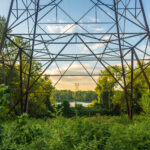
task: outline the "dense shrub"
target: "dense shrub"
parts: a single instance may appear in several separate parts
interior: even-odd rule
[[[65,117],[71,117],[75,115],[75,114],[74,110],[70,107],[70,105],[69,101],[63,101],[61,105],[62,109],[62,115]]]
[[[28,116],[27,114],[23,114],[23,115],[18,117],[18,118],[10,128],[9,132],[6,130],[10,127],[5,128],[3,127],[5,131],[4,133],[3,131],[2,138],[2,143],[1,143],[2,145],[0,149],[14,149],[16,146],[16,149],[19,145],[19,147],[22,146],[22,147],[32,143],[33,140],[37,138],[37,137],[42,135],[42,129],[41,125],[33,124],[34,125],[30,124],[29,125],[27,124],[28,120]]]
[[[85,116],[88,117],[94,116],[98,114],[101,115],[118,115],[121,113],[113,110],[115,109],[111,109],[109,110],[103,107],[103,105],[99,105],[101,104],[91,107],[83,107],[82,105],[78,104],[77,103],[75,107],[70,107],[69,102],[67,101],[63,101],[61,105],[58,105],[58,108],[62,108],[62,116],[67,117],[72,117],[77,115],[81,117]]]
[[[140,122],[132,124],[124,125],[119,124],[115,124],[110,130],[111,137],[108,140],[106,145],[106,149],[117,150],[115,149],[122,150],[134,150],[132,149],[139,150],[150,150],[150,127],[149,125],[150,121],[148,118],[148,121],[144,121],[140,123]]]
[[[108,117],[100,116],[88,118],[81,117],[77,117],[69,119],[61,117],[57,117],[56,119],[50,119],[46,121],[39,119],[30,119],[25,113],[15,121],[3,122],[3,126],[2,137],[0,146],[0,150],[8,150],[6,149],[13,150],[52,150],[150,150],[150,117],[146,116],[141,117],[141,116],[136,117],[134,121],[132,122],[127,119],[127,117]]]

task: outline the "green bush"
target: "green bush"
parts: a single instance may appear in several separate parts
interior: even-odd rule
[[[17,145],[17,147],[22,145],[22,146],[24,145],[25,146],[33,142],[37,137],[42,135],[42,129],[41,125],[35,124],[29,124],[28,126],[27,122],[28,124],[28,115],[26,114],[24,114],[18,117],[18,118],[11,127],[8,133],[6,128],[5,132],[2,135],[2,149],[14,149]]]
[[[71,117],[75,115],[75,113],[71,107],[70,108],[70,104],[69,101],[65,101],[67,100],[63,101],[61,105],[62,109],[62,115],[65,117]]]
[[[115,149],[124,150],[134,150],[132,149],[139,150],[150,150],[150,129],[149,122],[150,124],[150,119],[147,120],[147,121],[140,122],[132,124],[124,125],[119,124],[115,124],[110,130],[111,137],[109,138],[107,142],[106,149],[111,150],[117,150]]]
[[[57,116],[57,118],[49,119],[45,121],[41,119],[35,119],[29,118],[27,114],[23,114],[22,116],[18,117],[18,119],[14,121],[3,122],[3,127],[0,146],[0,150],[8,150],[6,149],[13,150],[150,150],[150,116],[136,116],[134,121],[129,121],[126,116],[120,117],[116,117],[100,116],[87,118],[83,117],[79,117],[77,116],[73,118],[69,119],[63,117]]]
[[[3,119],[7,116],[5,115],[6,113],[9,102],[8,100],[9,98],[9,93],[7,91],[8,87],[3,84],[0,84],[0,145],[2,141],[2,136],[3,126],[1,125],[2,123],[2,119]]]
[[[7,111],[9,103],[9,96],[10,96],[7,90],[9,88],[3,84],[0,84],[0,119],[5,116],[6,111]]]

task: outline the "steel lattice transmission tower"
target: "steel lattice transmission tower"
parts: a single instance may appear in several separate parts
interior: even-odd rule
[[[145,71],[149,66],[149,58],[150,54],[149,45],[150,33],[148,24],[144,10],[142,0],[84,0],[84,5],[80,6],[80,1],[78,0],[78,8],[74,4],[75,0],[11,0],[9,11],[5,28],[1,41],[0,47],[1,63],[5,70],[5,67],[9,68],[9,72],[4,77],[4,81],[7,85],[9,78],[14,68],[15,64],[19,64],[20,78],[20,86],[18,87],[20,92],[20,98],[13,108],[20,103],[22,106],[24,101],[27,106],[28,96],[32,88],[41,76],[59,76],[57,83],[65,76],[74,76],[77,74],[67,74],[67,72],[74,62],[78,62],[87,74],[87,76],[90,76],[95,83],[97,82],[94,77],[99,74],[94,73],[96,67],[106,69],[111,76],[115,79],[118,84],[125,92],[126,101],[128,106],[133,104],[133,95],[134,81],[139,77],[133,74],[137,64],[141,70],[141,72],[144,76],[149,88],[150,88],[150,83],[146,74]],[[41,62],[42,66],[42,70],[39,75],[32,72],[32,66],[34,61]],[[25,48],[20,46],[13,40],[17,37],[20,37],[24,39],[29,46]],[[112,66],[116,64],[121,65],[122,71],[118,70],[119,78],[113,75],[112,70],[117,69]],[[51,74],[50,67],[54,64],[60,74]],[[61,68],[61,62],[65,62],[69,65],[62,73]],[[90,72],[84,62],[88,62],[90,64],[95,64]],[[15,55],[9,48],[10,42],[15,48]],[[131,82],[127,84],[127,77],[130,73],[131,77]],[[132,114],[130,107],[128,107],[128,114]],[[126,66],[131,71],[126,73]],[[24,78],[28,81],[24,84]],[[109,65],[112,69],[107,69]],[[24,64],[29,63],[28,67]],[[25,87],[26,91],[21,90]],[[77,11],[81,8],[81,12]],[[24,70],[28,70],[25,74]],[[33,76],[37,78],[32,79]]]

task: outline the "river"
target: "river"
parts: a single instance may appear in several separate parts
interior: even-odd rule
[[[73,107],[75,106],[75,103],[79,104],[85,107],[89,107],[87,106],[92,103],[89,102],[70,102],[70,106]],[[61,102],[57,102],[57,104],[61,104]]]

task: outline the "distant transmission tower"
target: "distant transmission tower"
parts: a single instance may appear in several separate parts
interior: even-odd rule
[[[75,83],[75,93],[74,91],[75,95],[75,107],[77,104],[77,99],[76,96],[77,98],[77,93],[79,90],[79,83]]]
[[[75,90],[76,92],[79,91],[79,83],[75,83]]]

